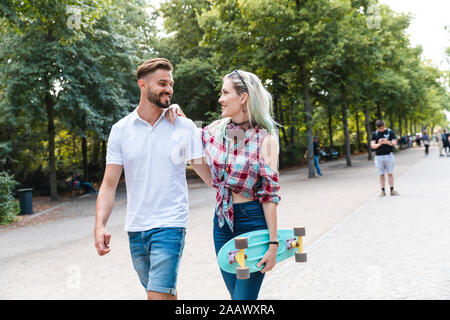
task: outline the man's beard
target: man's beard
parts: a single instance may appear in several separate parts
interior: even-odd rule
[[[158,95],[151,92],[149,92],[147,96],[148,101],[162,108],[168,108],[170,105],[170,96],[166,93],[162,93]],[[169,97],[166,104],[165,102],[165,104],[161,102],[161,100],[160,98],[164,95],[168,95]]]

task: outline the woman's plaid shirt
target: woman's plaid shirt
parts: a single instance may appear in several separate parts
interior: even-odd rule
[[[280,188],[279,183],[279,173],[273,170],[264,161],[262,151],[262,143],[264,139],[268,134],[267,130],[256,127],[247,129],[244,131],[242,127],[233,123],[228,123],[226,130],[226,136],[222,139],[218,139],[215,135],[210,133],[208,129],[211,125],[202,129],[202,139],[206,157],[211,173],[213,186],[217,189],[215,213],[218,217],[219,228],[223,226],[226,221],[232,231],[234,217],[231,191],[250,199],[257,200],[261,203],[266,202],[273,202],[278,204],[280,200],[278,193]]]

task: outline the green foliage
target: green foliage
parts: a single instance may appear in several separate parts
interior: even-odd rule
[[[378,4],[377,0],[207,0],[166,0],[157,11],[144,0],[2,0],[0,5],[0,171],[13,172],[16,180],[40,192],[56,194],[64,188],[64,181],[75,171],[82,171],[98,182],[102,176],[107,138],[112,125],[135,107],[140,99],[134,73],[138,65],[148,58],[159,56],[168,58],[174,66],[175,88],[173,102],[178,103],[192,120],[207,124],[220,117],[218,100],[223,76],[234,69],[248,70],[258,75],[273,96],[273,114],[280,127],[280,167],[300,164],[307,148],[312,148],[311,135],[317,135],[326,147],[333,143],[344,154],[363,148],[377,118],[384,118],[397,133],[404,135],[425,127],[432,128],[449,126],[444,110],[450,110],[449,75],[423,61],[421,47],[412,47],[406,32],[411,16],[395,14],[388,6]],[[69,18],[74,7],[81,12],[80,28],[68,28]],[[165,35],[158,35],[157,17],[164,19]],[[378,26],[368,22],[373,18],[377,19]]]
[[[37,1],[3,1],[0,10],[0,23],[2,46],[0,50],[0,112],[8,120],[0,119],[0,124],[6,123],[0,130],[0,141],[7,141],[10,148],[10,168],[22,183],[34,172],[46,172],[50,181],[52,198],[56,199],[59,173],[71,171],[77,159],[66,161],[66,156],[72,157],[76,152],[69,155],[63,142],[69,134],[72,141],[79,144],[84,138],[89,137],[95,145],[90,151],[97,156],[101,144],[105,143],[112,125],[136,106],[139,98],[139,91],[136,85],[134,70],[152,51],[155,26],[142,16],[147,16],[144,0],[59,1],[55,0]],[[79,29],[69,23],[74,9],[80,11]],[[88,153],[82,152],[83,163],[89,165]]]
[[[13,193],[15,188],[18,184],[7,172],[0,172],[0,225],[7,224],[14,221],[16,216],[20,211],[19,204],[14,199]]]
[[[173,101],[181,105],[190,118],[195,121],[205,120],[204,117],[207,112],[216,109],[221,83],[221,78],[212,64],[207,61],[197,58],[193,58],[188,60],[182,60],[179,64],[175,66],[174,75],[175,87]]]

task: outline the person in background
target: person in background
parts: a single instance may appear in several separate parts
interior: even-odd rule
[[[449,151],[450,144],[449,143],[449,138],[450,136],[446,128],[443,129],[442,137],[443,147],[444,153],[447,157],[450,156]]]
[[[74,184],[75,189],[79,189],[81,187],[88,193],[93,193],[97,195],[98,193],[98,192],[92,185],[92,184],[86,181],[85,182],[78,171],[73,177],[72,180],[73,186]]]
[[[444,146],[443,141],[443,137],[442,130],[440,129],[438,129],[436,135],[436,139],[438,144],[439,156],[442,157],[444,156],[443,152]]]
[[[314,163],[317,173],[319,176],[323,176],[323,174],[321,172],[321,171],[319,163],[319,151],[320,149],[317,136],[314,136],[313,139],[313,149],[314,159]],[[305,154],[304,158],[307,158],[308,154],[308,149]]]
[[[425,130],[423,133],[422,139],[425,147],[425,155],[428,155],[429,153],[430,139],[427,131]]]
[[[382,120],[377,120],[376,123],[378,130],[373,133],[372,137],[371,146],[373,150],[374,148],[376,153],[375,158],[375,165],[378,171],[382,191],[381,192],[380,197],[386,196],[385,189],[385,173],[387,173],[390,186],[390,192],[391,196],[399,195],[397,191],[394,190],[394,178],[393,173],[395,158],[393,151],[397,141],[394,131],[391,129],[386,128],[385,122]]]

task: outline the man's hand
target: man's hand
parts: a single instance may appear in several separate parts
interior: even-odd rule
[[[107,254],[111,250],[109,246],[111,236],[105,228],[113,207],[115,193],[123,168],[121,165],[111,164],[107,164],[102,184],[99,191],[96,204],[96,211],[94,233],[94,244],[100,256]]]
[[[95,232],[95,246],[97,250],[99,256],[102,256],[108,254],[111,250],[110,245],[109,247],[111,236],[105,228],[100,227],[95,229],[94,234]]]
[[[172,104],[167,110],[165,115],[166,119],[172,123],[174,123],[177,116],[179,116],[186,117],[181,108],[178,104]]]

